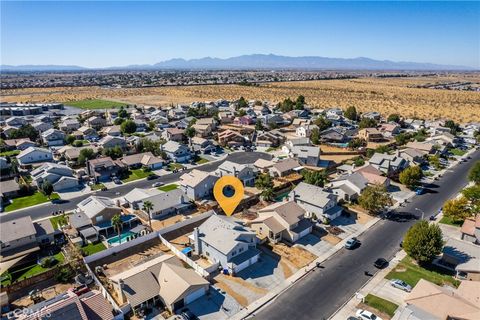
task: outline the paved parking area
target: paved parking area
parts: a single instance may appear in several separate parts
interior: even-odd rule
[[[243,270],[236,275],[237,278],[240,278],[254,285],[254,286],[266,289],[271,289],[275,287],[284,281],[285,281],[284,273],[282,267],[280,263],[280,256],[278,259],[274,257],[264,253],[260,255],[259,261],[253,265]]]
[[[228,319],[238,312],[239,312],[242,306],[238,304],[236,300],[226,294],[224,294],[215,289],[216,288],[211,287],[208,294],[202,297],[187,305],[186,307],[201,320],[206,319],[212,319],[217,320],[224,319]]]
[[[294,246],[299,246],[305,249],[319,257],[325,254],[334,248],[334,245],[333,245],[326,241],[322,240],[317,236],[313,234],[310,234],[303,237],[299,240],[297,242]]]
[[[357,223],[357,222],[354,217],[348,216],[341,216],[331,221],[330,225],[340,227],[344,232],[337,235],[338,238],[344,239],[348,238],[354,233],[359,231],[364,226],[361,224]]]
[[[404,302],[405,298],[408,294],[409,293],[394,287],[390,285],[390,280],[384,279],[378,283],[370,292],[372,294],[378,296],[395,303],[398,305],[402,305]]]

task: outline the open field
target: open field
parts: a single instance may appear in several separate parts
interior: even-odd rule
[[[407,117],[418,117],[433,118],[447,117],[461,122],[480,121],[480,92],[466,92],[454,90],[441,90],[417,88],[410,88],[412,86],[443,81],[480,81],[480,73],[435,77],[373,78],[367,78],[344,80],[327,80],[271,83],[262,84],[257,87],[249,87],[237,85],[204,85],[194,86],[108,89],[96,87],[40,88],[1,90],[2,101],[9,102],[53,102],[72,101],[90,99],[103,99],[130,103],[150,105],[168,105],[172,103],[188,103],[192,101],[203,101],[221,99],[238,99],[241,95],[248,99],[257,99],[277,102],[287,97],[295,97],[301,94],[305,96],[307,103],[315,107],[322,108],[336,106],[344,108],[353,105],[361,111],[379,111],[384,114],[398,112]]]
[[[125,106],[127,104],[120,102],[112,101],[97,99],[84,99],[86,100],[72,101],[65,102],[65,104],[71,106],[83,109],[103,109],[119,107],[121,106]]]

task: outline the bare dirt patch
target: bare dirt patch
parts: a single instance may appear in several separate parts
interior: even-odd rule
[[[329,233],[323,237],[322,236],[322,240],[324,240],[333,245],[335,245],[341,241],[342,241],[342,239],[336,236]]]
[[[304,249],[300,247],[289,247],[281,242],[277,244],[272,245],[272,251],[288,261],[298,269],[305,266],[317,258],[318,257]]]

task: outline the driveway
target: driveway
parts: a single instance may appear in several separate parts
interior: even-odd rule
[[[353,216],[343,216],[343,215],[331,221],[330,225],[340,227],[344,232],[337,235],[339,238],[344,239],[348,238],[353,234],[357,232],[362,229],[363,225],[358,223]]]
[[[217,320],[218,319],[228,319],[238,312],[242,307],[236,301],[236,300],[229,296],[220,292],[211,286],[208,294],[202,297],[187,305],[186,307],[201,320],[206,319],[210,320],[211,319]]]
[[[301,247],[319,257],[325,254],[334,248],[334,245],[333,245],[326,241],[322,240],[316,235],[312,234],[308,234],[297,241],[295,245]]]
[[[402,305],[404,302],[405,297],[408,295],[408,292],[395,288],[390,284],[390,280],[384,279],[382,280],[381,280],[379,284],[374,287],[370,292],[372,294],[395,303],[398,305]]]

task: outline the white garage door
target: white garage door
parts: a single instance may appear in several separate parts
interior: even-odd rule
[[[299,234],[299,238],[301,238],[305,236],[310,233],[311,233],[311,228],[307,228],[309,229],[306,229]]]
[[[254,256],[254,257],[250,259],[250,265],[251,265],[257,262],[259,257],[259,255],[258,255]]]
[[[186,296],[184,300],[186,305],[201,297],[205,294],[205,288],[203,287],[193,292]]]
[[[250,266],[250,260],[247,260],[245,261],[239,265],[238,265],[235,267],[234,272],[237,273],[246,268],[249,266]]]

